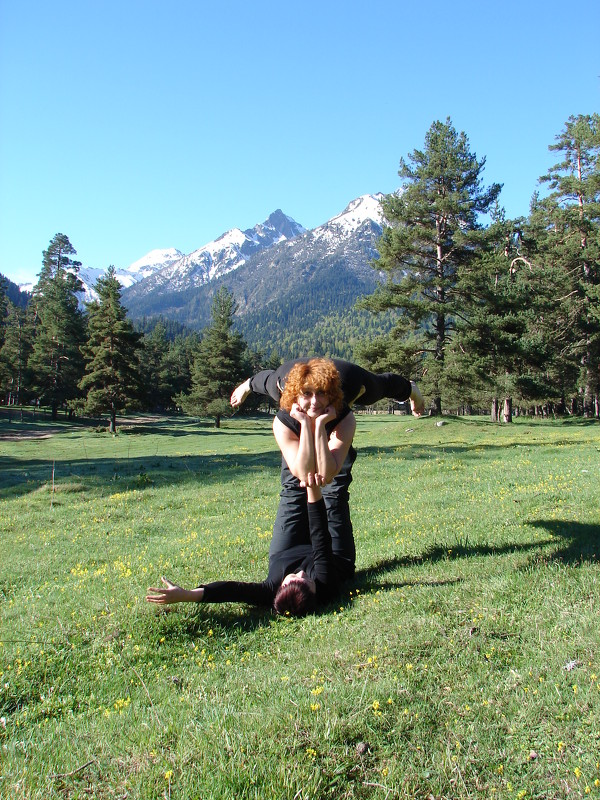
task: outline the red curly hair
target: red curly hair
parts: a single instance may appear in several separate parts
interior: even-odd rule
[[[339,412],[343,404],[343,396],[340,377],[336,368],[332,361],[322,358],[313,358],[308,361],[295,364],[287,375],[283,392],[280,401],[280,407],[289,412],[300,395],[308,388],[314,391],[322,391],[327,395],[329,403]]]

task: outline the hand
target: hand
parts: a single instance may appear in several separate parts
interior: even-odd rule
[[[186,590],[173,583],[163,576],[161,580],[164,586],[159,588],[153,587],[148,587],[148,593],[145,598],[147,602],[155,604],[166,605],[181,602],[199,602],[203,596],[203,587],[192,590]]]
[[[307,414],[297,403],[293,403],[292,407],[290,411],[290,416],[301,424],[306,422],[310,419]]]
[[[308,473],[306,480],[301,480],[300,483],[301,488],[316,487],[321,487],[327,485],[326,481],[324,476],[318,473]]]
[[[411,381],[412,391],[411,389],[410,401],[411,411],[414,416],[419,417],[424,413],[425,407],[424,399],[415,382]]]
[[[329,405],[325,408],[322,414],[317,417],[317,421],[321,423],[321,424],[325,424],[337,418],[337,412],[334,406]]]
[[[246,381],[235,388],[231,395],[230,402],[232,407],[236,408],[242,405],[251,392],[250,383],[250,379],[247,379]]]

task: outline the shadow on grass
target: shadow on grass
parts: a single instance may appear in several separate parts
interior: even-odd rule
[[[103,457],[74,459],[32,460],[25,464],[22,460],[9,457],[0,457],[0,500],[35,492],[45,485],[50,485],[54,477],[56,501],[60,502],[61,491],[69,492],[73,480],[78,482],[80,491],[100,493],[109,486],[111,491],[127,491],[192,483],[210,484],[233,480],[245,474],[267,470],[279,471],[281,455],[278,449],[257,454],[246,453],[170,456],[147,456],[120,458]],[[274,476],[274,488],[278,479]]]
[[[574,445],[581,446],[581,441],[574,439],[564,439],[550,440],[544,441],[523,439],[518,441],[514,440],[493,444],[477,442],[469,443],[450,441],[437,444],[423,443],[415,444],[408,442],[390,446],[357,446],[359,455],[367,456],[394,455],[400,456],[407,461],[431,461],[447,455],[456,455],[466,458],[485,458],[489,453],[501,452],[515,448],[523,448],[532,449],[554,447],[563,447],[567,445]]]
[[[181,608],[159,608],[156,613],[157,627],[151,637],[158,639],[167,635],[172,639],[183,636],[194,640],[208,636],[208,631],[219,627],[230,631],[235,630],[240,633],[246,633],[261,627],[268,627],[277,616],[271,609],[235,604],[199,604],[191,614],[183,612]],[[349,608],[352,602],[348,594],[357,590],[366,595],[381,590],[385,591],[400,588],[420,586],[438,587],[460,583],[463,578],[456,578],[441,580],[430,579],[389,582],[381,579],[384,573],[394,571],[398,568],[406,565],[407,561],[402,558],[385,559],[370,567],[357,571],[354,578],[343,583],[338,599],[317,609],[316,615],[325,616],[340,608],[340,602]]]
[[[426,564],[471,557],[540,551],[541,547],[554,544],[561,539],[565,542],[549,559],[572,563],[597,560],[600,547],[600,525],[563,521],[548,521],[539,520],[528,523],[534,527],[546,530],[552,538],[525,544],[507,544],[503,546],[456,544],[451,548],[436,545],[417,556],[401,556],[385,559],[357,571],[353,579],[345,582],[337,600],[317,610],[317,615],[327,615],[340,608],[340,602],[347,608],[353,604],[347,593],[357,591],[365,595],[378,591],[387,591],[409,587],[438,587],[458,584],[464,580],[459,577],[439,580],[426,578],[401,581],[387,581],[385,575],[398,569]],[[238,604],[199,604],[192,614],[179,612],[175,609],[159,609],[156,617],[158,624],[152,638],[167,635],[172,639],[180,637],[193,640],[210,636],[209,631],[217,626],[229,632],[246,633],[261,627],[268,627],[276,616],[271,610]]]
[[[534,520],[526,523],[533,527],[545,530],[552,535],[555,544],[557,540],[561,542],[555,554],[552,556],[552,560],[559,560],[565,563],[578,563],[584,561],[590,561],[597,562],[600,558],[600,525],[596,524],[565,520]]]

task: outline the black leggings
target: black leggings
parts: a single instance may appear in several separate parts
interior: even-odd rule
[[[356,452],[352,446],[339,473],[322,491],[327,512],[329,532],[331,536],[333,553],[341,580],[354,575],[355,561],[355,545],[349,507],[349,486],[352,480],[351,469],[356,457]],[[300,487],[299,482],[291,473],[283,459],[281,476],[282,488],[269,553],[270,557],[296,546],[310,542],[306,490]]]

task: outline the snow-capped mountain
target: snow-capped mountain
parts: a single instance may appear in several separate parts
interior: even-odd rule
[[[138,281],[149,277],[159,270],[171,265],[185,256],[182,252],[174,248],[169,248],[165,249],[156,249],[151,251],[125,269],[118,273],[123,276],[123,280],[119,279],[123,286],[127,287]]]
[[[151,251],[143,257],[124,269],[116,269],[115,276],[123,288],[128,288],[138,282],[151,276],[157,271],[166,267],[182,258],[183,254],[174,248],[156,249]],[[90,302],[98,299],[94,286],[99,278],[106,274],[106,269],[81,266],[78,275],[83,284],[82,302]]]
[[[212,296],[223,283],[234,294],[238,307],[238,323],[249,341],[268,348],[272,342],[293,334],[300,324],[317,335],[323,319],[332,314],[350,319],[357,298],[372,291],[378,276],[372,266],[378,255],[377,244],[382,231],[381,195],[365,195],[351,201],[343,211],[316,228],[308,230],[278,209],[264,222],[244,231],[234,228],[187,255],[174,248],[153,250],[124,269],[117,269],[116,276],[123,287],[122,298],[131,319],[160,315],[194,328],[201,328],[209,321]],[[95,300],[94,285],[105,270],[82,267],[79,274],[85,289],[82,301]]]
[[[364,195],[354,200],[340,213],[313,231],[313,236],[317,239],[333,240],[351,236],[367,221],[374,223],[380,227],[383,225],[383,217],[380,204],[383,194],[375,195]]]
[[[157,291],[166,292],[177,292],[186,291],[203,285],[238,268],[255,254],[283,241],[287,241],[305,232],[304,228],[278,209],[264,222],[244,231],[235,228],[225,233],[218,238],[191,253],[161,264],[156,263],[155,267],[129,294],[129,298]],[[132,270],[133,265],[127,269]]]
[[[256,247],[248,232],[230,231],[219,239],[123,292],[123,300],[132,318],[161,315],[192,327],[201,327],[209,321],[212,295],[223,283],[233,293],[237,303],[239,324],[244,328],[254,323],[256,330],[270,327],[291,314],[303,314],[299,309],[310,306],[310,314],[323,315],[334,309],[339,313],[352,307],[359,296],[372,290],[378,277],[371,263],[377,256],[377,242],[383,229],[379,195],[365,195],[354,200],[339,214],[313,230],[293,228],[294,236],[272,237],[269,246]],[[266,223],[272,222],[282,212],[275,212]]]

